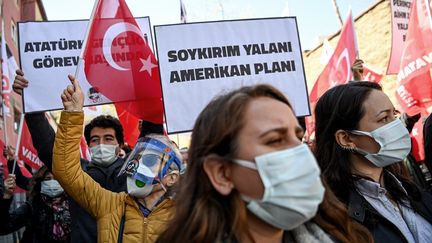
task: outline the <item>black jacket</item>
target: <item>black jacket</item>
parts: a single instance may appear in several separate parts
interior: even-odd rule
[[[20,242],[25,243],[51,243],[70,242],[70,238],[65,241],[57,241],[53,240],[52,232],[54,220],[54,216],[51,208],[45,205],[40,198],[37,198],[33,201],[28,201],[26,202],[16,209],[9,213],[9,211],[12,199],[0,199],[0,235],[8,234],[17,230],[25,226],[26,229]]]
[[[32,114],[26,114],[25,118],[33,141],[33,144],[38,153],[39,158],[48,168],[51,172],[52,167],[53,149],[55,137],[55,133],[45,117],[44,113],[34,113]],[[81,158],[81,164],[84,171],[88,174],[98,183],[104,188],[114,192],[126,191],[126,176],[118,177],[117,176],[124,162],[124,160],[119,158],[108,167],[103,167],[95,165]],[[71,199],[70,201],[71,223],[72,230],[71,233],[71,242],[85,243],[90,242],[97,242],[97,228],[96,221],[87,212]]]
[[[425,154],[425,163],[431,173],[432,171],[432,117],[430,114],[427,119],[425,121],[423,131],[424,146]]]
[[[364,197],[360,195],[357,191],[354,190],[350,192],[348,210],[350,216],[361,224],[368,228],[372,235],[375,242],[380,243],[380,242],[389,243],[408,242],[403,235],[395,225],[385,218],[380,215],[367,201]],[[429,193],[420,191],[413,185],[402,183],[409,196],[413,210],[420,215],[430,223],[432,224],[432,195]]]

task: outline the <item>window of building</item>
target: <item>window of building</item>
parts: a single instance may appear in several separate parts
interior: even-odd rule
[[[11,33],[12,39],[14,42],[16,46],[18,42],[18,35],[15,21],[12,18],[11,23]]]

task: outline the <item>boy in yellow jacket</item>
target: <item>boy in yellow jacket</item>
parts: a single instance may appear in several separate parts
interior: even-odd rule
[[[155,242],[160,233],[164,231],[167,224],[175,211],[172,199],[168,190],[177,182],[181,166],[181,156],[175,145],[164,136],[151,135],[141,139],[120,172],[127,175],[127,193],[114,193],[103,188],[90,177],[82,171],[79,160],[80,156],[79,147],[84,117],[82,109],[84,101],[84,97],[78,81],[74,77],[68,76],[72,83],[64,91],[61,96],[64,107],[61,117],[56,136],[53,154],[53,173],[66,192],[97,220],[98,230],[98,242]]]

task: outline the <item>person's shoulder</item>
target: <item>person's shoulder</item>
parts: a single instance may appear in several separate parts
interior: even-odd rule
[[[312,221],[309,221],[289,231],[285,231],[284,234],[283,242],[310,242],[331,243],[335,242],[321,227]]]

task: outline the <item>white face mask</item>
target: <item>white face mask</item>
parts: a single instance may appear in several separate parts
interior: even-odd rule
[[[265,188],[264,194],[262,200],[248,199],[243,195],[244,200],[248,201],[247,208],[253,213],[261,219],[277,228],[285,230],[289,230],[293,229],[314,217],[323,198],[324,194],[324,189],[320,177],[320,170],[313,154],[304,143],[295,147],[280,151],[270,153],[255,157],[255,163],[249,161],[239,160],[234,160],[234,162],[242,166],[258,171]]]
[[[148,185],[150,184],[145,185],[145,183],[137,181],[137,180],[128,176],[126,179],[127,181],[127,190],[128,194],[136,198],[144,198],[148,196],[152,191],[154,187],[154,185]]]
[[[51,179],[52,180],[42,181],[41,184],[41,193],[52,198],[56,197],[63,193],[64,190],[58,182],[57,180]]]
[[[108,166],[112,164],[117,158],[118,157],[117,153],[117,149],[118,145],[99,144],[92,147],[90,149],[91,158],[93,163],[103,166]]]
[[[374,139],[380,146],[380,150],[376,153],[370,153],[361,149],[357,148],[356,151],[364,156],[375,165],[378,167],[384,167],[401,161],[406,158],[411,150],[411,141],[409,133],[407,129],[399,119],[393,121],[371,132],[367,132],[356,130],[350,132],[359,135],[365,135],[370,137]]]

